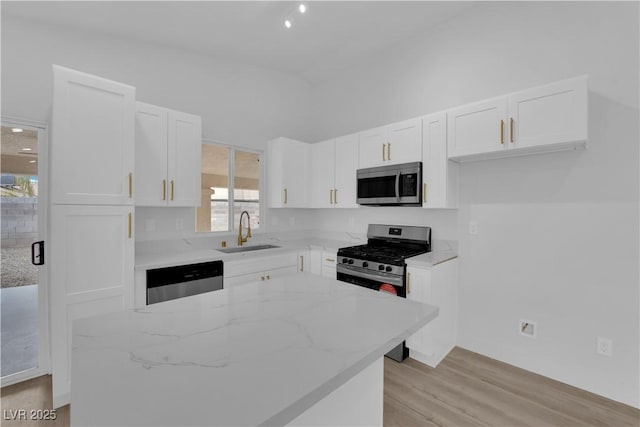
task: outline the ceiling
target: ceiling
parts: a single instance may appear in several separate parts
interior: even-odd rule
[[[11,127],[6,127],[2,126],[0,135],[1,145],[1,172],[4,174],[16,174],[37,175],[37,163],[31,161],[37,161],[38,157],[38,137],[36,131],[28,130],[24,130],[18,133],[12,132]]]
[[[313,82],[321,81],[360,59],[424,32],[473,6],[476,2],[443,1],[307,1],[308,11],[303,16],[296,10],[299,2],[287,1],[46,1],[2,1],[2,19],[14,16],[67,27],[80,29],[188,50],[294,74]],[[285,18],[291,18],[293,25],[290,30],[283,26]]]

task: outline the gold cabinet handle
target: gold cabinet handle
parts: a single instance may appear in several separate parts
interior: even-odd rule
[[[333,199],[334,201],[333,196],[334,198],[333,194],[334,190],[332,188],[330,191],[330,204],[333,204],[334,203]]]
[[[334,189],[334,204],[337,204],[338,203],[337,199],[337,195],[338,189]]]
[[[129,213],[128,216],[128,238],[131,239],[132,237],[132,213]]]
[[[427,200],[427,184],[425,181],[423,184],[423,203],[426,204]]]
[[[304,272],[304,256],[300,256],[301,265],[300,272]]]
[[[170,200],[173,201],[174,199],[174,180],[171,180],[170,185],[171,183],[171,193]]]
[[[335,262],[335,259],[328,258],[324,259],[329,262]]]
[[[382,160],[385,161],[386,161],[385,154],[385,144],[382,144]]]
[[[263,277],[262,275],[261,280],[264,281],[265,279],[264,275]]]
[[[130,172],[128,176],[129,182],[128,180],[129,188],[129,198],[132,198],[133,192],[133,174],[131,173]]]
[[[162,200],[165,201],[166,199],[166,179],[163,179],[162,184]]]
[[[268,275],[266,276],[267,280],[270,280],[270,275]]]
[[[410,293],[411,291],[411,274],[409,271],[407,274],[407,293]]]
[[[390,152],[391,143],[387,143],[387,160],[391,161],[391,150]]]
[[[287,204],[288,202],[288,192],[286,188],[284,190],[284,204]]]
[[[514,119],[512,118],[510,118],[510,142],[513,143],[514,143]]]
[[[500,123],[500,140],[501,144],[504,144],[504,120],[501,120]]]

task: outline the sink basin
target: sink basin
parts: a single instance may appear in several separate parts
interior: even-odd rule
[[[279,248],[281,246],[277,246],[268,244],[263,245],[245,246],[229,248],[221,249],[216,249],[219,251],[225,253],[236,253],[253,251],[260,250],[275,248]]]

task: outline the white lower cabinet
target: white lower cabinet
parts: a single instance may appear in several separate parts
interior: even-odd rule
[[[322,255],[322,250],[318,248],[312,246],[310,249],[304,250],[298,252],[298,272],[319,275],[321,275],[322,267],[322,263],[321,259]]]
[[[337,252],[329,251],[322,251],[322,266],[321,273],[323,277],[331,278],[336,280],[337,273],[336,269],[337,261]]]
[[[51,209],[50,251],[50,300],[52,368],[53,374],[53,408],[69,403],[71,382],[70,373],[72,322],[77,319],[117,311],[133,307],[134,253],[132,206],[97,206],[53,205]]]
[[[439,310],[438,317],[407,339],[406,344],[410,351],[410,357],[435,368],[456,344],[457,336],[458,295],[457,286],[457,259],[453,259],[434,266],[430,268],[424,268],[411,266],[411,260],[406,261],[408,265],[407,274],[407,298],[419,302],[437,306]]]
[[[252,257],[244,260],[241,259],[224,262],[224,271],[223,288],[229,288],[239,285],[259,281],[266,281],[278,277],[294,274],[298,271],[298,252],[291,252],[289,253],[261,257],[257,259]]]

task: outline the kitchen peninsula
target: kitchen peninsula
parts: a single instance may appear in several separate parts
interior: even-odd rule
[[[324,425],[382,425],[383,355],[437,316],[438,308],[334,280],[311,275],[291,275],[266,282],[254,283],[153,305],[143,308],[78,320],[73,325],[71,425],[256,425],[315,424]]]

